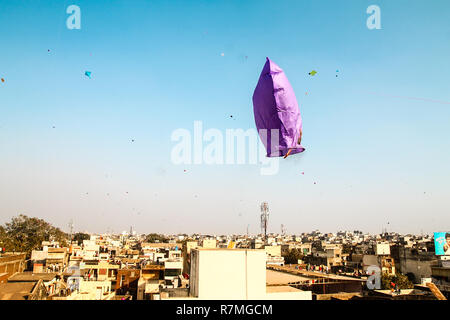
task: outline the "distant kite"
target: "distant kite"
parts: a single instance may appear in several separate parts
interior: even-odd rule
[[[91,78],[91,72],[90,71],[86,71],[85,73],[85,77],[86,75],[90,80]]]
[[[318,73],[316,72],[318,71],[313,70],[309,73],[309,75],[313,76]]]
[[[267,151],[267,157],[275,157],[284,156],[285,159],[289,154],[301,153],[306,149],[301,146],[302,130],[302,121],[297,101],[293,90],[283,70],[268,58],[267,59],[256,87],[253,96],[254,115],[257,129],[261,139]]]

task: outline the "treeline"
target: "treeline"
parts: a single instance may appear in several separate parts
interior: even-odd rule
[[[146,235],[145,242],[154,243],[168,243],[169,241],[169,239],[163,235],[154,233],[149,233],[151,234]]]
[[[68,242],[68,235],[64,232],[44,220],[33,217],[29,217],[25,215],[21,215],[12,218],[10,222],[0,225],[0,248],[5,248],[2,250],[9,252],[26,252],[29,256],[32,250],[35,250],[41,248],[42,241],[50,241],[52,240],[60,242],[60,246],[67,246]]]

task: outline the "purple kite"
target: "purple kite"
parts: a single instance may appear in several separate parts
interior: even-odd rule
[[[284,156],[285,159],[289,154],[301,153],[306,149],[301,146],[302,130],[302,121],[296,97],[294,92],[283,70],[271,60],[267,58],[256,87],[253,96],[254,113],[256,126],[260,137],[267,151],[267,157],[277,157]]]

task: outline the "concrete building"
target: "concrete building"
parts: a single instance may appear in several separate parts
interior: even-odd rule
[[[376,247],[376,251],[375,249],[376,255],[390,255],[390,246],[389,242],[377,242]]]
[[[192,248],[193,249],[199,247],[198,242],[196,241],[187,241],[184,245],[182,249],[183,269],[182,273],[183,272],[185,274],[189,274],[190,270],[190,266],[191,256],[190,256]]]
[[[93,260],[83,260],[79,266],[81,275],[85,276],[92,280],[105,281],[105,280],[114,281],[116,280],[117,271],[120,267],[119,265],[110,263],[107,261],[100,261],[95,259]]]
[[[311,292],[305,292],[288,287],[286,288],[267,288],[266,279],[266,254],[265,250],[244,249],[205,249],[200,248],[191,250],[191,259],[190,296],[199,299],[209,299],[213,300],[222,299],[226,300],[277,299],[311,299]]]
[[[216,248],[217,246],[217,240],[215,239],[203,239],[202,242],[201,247],[204,248]]]
[[[438,266],[431,267],[431,277],[432,281],[441,292],[450,300],[450,266],[447,264],[450,260],[450,256],[441,256],[438,263]]]
[[[284,259],[281,255],[282,250],[282,246],[280,245],[273,245],[271,246],[266,246],[264,247],[266,254],[266,264],[277,265],[283,266],[285,262]]]
[[[431,278],[432,272],[432,267],[438,267],[438,260],[434,252],[430,251],[423,251],[412,248],[399,247],[396,251],[397,255],[395,259],[397,269],[415,283],[421,283],[421,279],[427,278]]]
[[[266,285],[265,280],[266,254],[264,250],[216,249],[192,249],[191,254],[190,291],[191,296],[201,299],[259,299],[265,296]]]
[[[137,269],[119,269],[117,272],[116,286],[115,287],[116,295],[124,295],[128,294],[132,296],[134,300],[137,299],[138,282],[140,277],[141,270]]]
[[[141,269],[141,274],[139,279],[138,284],[137,300],[160,300],[160,288],[165,285],[164,272],[164,265],[147,265]]]
[[[14,283],[19,282],[23,283],[28,282],[36,283],[41,279],[47,291],[47,294],[50,296],[59,292],[62,287],[62,284],[59,280],[60,278],[57,273],[50,273],[48,272],[44,273],[23,272],[17,273],[12,276],[8,279],[8,283]]]
[[[6,280],[10,276],[17,272],[23,272],[25,268],[25,261],[26,253],[5,253],[0,256],[0,278],[5,278]]]
[[[166,286],[171,287],[178,287],[178,278],[182,273],[183,264],[182,260],[167,260],[165,261],[164,262],[164,279],[166,282]]]
[[[47,291],[44,284],[42,280],[38,280],[37,282],[12,282],[4,283],[0,284],[0,300],[47,300]]]

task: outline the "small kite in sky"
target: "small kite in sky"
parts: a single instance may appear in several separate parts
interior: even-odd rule
[[[5,79],[3,78],[1,78],[1,82],[5,82]]]
[[[85,71],[85,76],[87,76],[90,80],[91,78],[91,72],[89,71]]]
[[[267,151],[267,157],[275,157],[284,156],[285,159],[289,155],[303,152],[305,148],[301,146],[302,130],[302,121],[298,105],[293,88],[291,86],[283,70],[271,60],[267,58],[253,95],[254,114],[256,126],[261,139]]]
[[[318,71],[313,70],[309,73],[309,75],[313,76],[318,73],[316,72]]]
[[[222,53],[221,52],[221,56],[224,56],[226,54]]]

